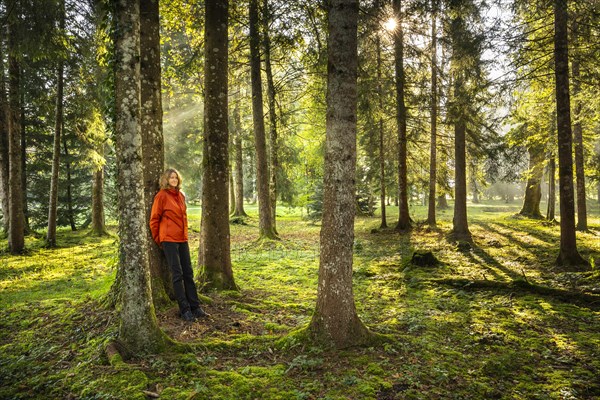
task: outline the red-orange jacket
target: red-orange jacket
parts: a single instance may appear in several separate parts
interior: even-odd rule
[[[185,199],[184,195],[178,189],[162,189],[155,196],[151,212],[150,221],[150,227],[153,239],[160,245],[163,242],[186,242],[188,239],[188,228]]]

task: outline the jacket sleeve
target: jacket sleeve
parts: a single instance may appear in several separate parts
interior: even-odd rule
[[[150,220],[149,224],[152,236],[155,242],[160,245],[159,238],[159,232],[160,222],[162,217],[163,211],[163,199],[160,190],[155,197],[153,203],[151,211]]]

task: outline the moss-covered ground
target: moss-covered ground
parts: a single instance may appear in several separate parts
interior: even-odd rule
[[[496,202],[469,206],[473,245],[460,245],[446,239],[451,226],[452,209],[439,212],[439,230],[417,225],[409,235],[377,230],[379,218],[356,218],[354,293],[359,316],[372,331],[387,335],[390,341],[371,347],[331,350],[302,341],[295,332],[309,322],[316,298],[318,262],[319,226],[302,220],[300,211],[279,207],[278,228],[282,241],[257,243],[257,217],[253,207],[245,224],[232,224],[232,255],[239,292],[206,293],[206,308],[212,318],[191,324],[178,320],[176,306],[157,311],[162,328],[173,338],[191,345],[188,353],[167,352],[159,355],[139,355],[123,364],[110,365],[104,350],[116,333],[119,318],[101,303],[115,276],[118,241],[113,227],[111,237],[97,238],[82,232],[59,231],[59,249],[44,249],[43,235],[27,237],[27,255],[11,256],[4,251],[0,257],[0,399],[13,399],[221,399],[600,399],[600,214],[597,202],[590,203],[590,231],[577,233],[580,252],[594,263],[591,271],[567,272],[554,268],[559,238],[559,225],[516,217],[519,206]],[[415,250],[431,251],[441,263],[434,267],[412,265],[410,259]],[[198,247],[199,211],[190,208],[191,249]],[[410,209],[416,222],[424,218],[424,207]],[[388,208],[390,226],[395,222],[394,208]],[[6,238],[0,247],[6,249]]]

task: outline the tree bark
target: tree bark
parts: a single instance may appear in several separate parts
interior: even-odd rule
[[[431,106],[430,125],[431,129],[430,134],[430,167],[429,180],[428,203],[428,211],[427,224],[433,228],[437,226],[436,219],[436,201],[437,163],[437,111],[438,106],[437,87],[437,29],[436,25],[437,19],[437,0],[432,0],[432,15],[431,38],[432,53],[431,60]]]
[[[467,211],[466,180],[466,152],[465,139],[466,127],[464,121],[457,121],[454,126],[455,130],[455,198],[452,235],[458,240],[472,240],[471,234],[468,227]]]
[[[93,173],[92,196],[92,213],[91,234],[98,236],[108,235],[105,224],[104,203],[103,205],[104,197],[104,170],[103,166],[99,166]]]
[[[119,267],[121,271],[120,294],[121,304],[119,334],[119,339],[135,353],[144,352],[155,352],[161,350],[167,342],[167,338],[161,331],[158,326],[151,295],[147,242],[145,235],[141,235],[147,228],[145,215],[140,104],[140,16],[139,1],[118,0],[116,6],[116,41],[115,102],[116,110],[115,133],[118,175],[117,180],[119,189],[118,204],[119,230],[120,243],[119,248]]]
[[[262,85],[260,68],[260,44],[259,23],[258,0],[250,0],[249,19],[251,83],[252,91],[253,126],[255,139],[257,180],[257,185],[259,208],[259,233],[261,238],[273,239],[277,239],[277,235],[273,224],[272,212],[270,204],[269,183],[269,175],[267,159],[262,92]]]
[[[239,109],[239,101],[233,111],[233,119],[235,127],[234,132],[234,152],[235,156],[234,165],[234,175],[233,173],[235,188],[235,207],[233,215],[236,216],[247,216],[247,215],[244,209],[244,203],[243,176],[242,131],[240,114]]]
[[[9,251],[13,254],[23,253],[24,247],[25,221],[23,196],[22,163],[22,137],[20,112],[21,108],[20,83],[20,66],[17,57],[17,47],[18,39],[15,30],[16,30],[15,21],[9,21],[8,30],[8,56],[9,90],[9,114],[8,118],[9,134],[8,148],[9,160],[8,205],[10,218],[9,223],[8,239]]]
[[[145,235],[148,246],[149,264],[151,279],[152,296],[155,306],[159,307],[164,304],[169,304],[170,300],[175,298],[170,269],[163,252],[153,240],[149,226],[149,221],[154,197],[159,190],[159,178],[163,172],[164,162],[163,117],[161,93],[160,36],[159,9],[159,0],[140,0],[140,39],[141,59],[140,63],[141,83],[141,125],[144,184],[144,196],[146,223]]]
[[[71,163],[69,157],[69,153],[66,139],[63,134],[62,138],[65,158],[66,177],[67,199],[67,216],[72,232],[77,230],[74,218],[74,214],[72,194],[71,168]]]
[[[340,348],[364,344],[370,335],[368,330],[360,320],[357,314],[352,289],[352,268],[354,232],[356,146],[357,56],[357,32],[358,0],[332,0],[329,8],[327,110],[326,134],[323,219],[320,239],[321,247],[317,301],[316,308],[309,326],[309,332],[313,339],[332,344],[336,347]]]
[[[555,188],[555,171],[556,167],[555,162],[555,158],[554,154],[551,154],[549,159],[548,174],[548,197],[547,212],[546,219],[550,221],[554,221],[555,219],[556,189]]]
[[[8,234],[10,216],[9,215],[9,134],[9,125],[8,120],[10,117],[10,109],[7,100],[5,78],[5,66],[4,59],[5,53],[3,45],[3,33],[0,29],[0,206],[2,209],[2,215],[3,233]]]
[[[555,69],[558,145],[559,171],[560,221],[561,234],[560,239],[560,249],[557,261],[558,266],[574,269],[590,266],[588,262],[582,258],[578,252],[576,244],[574,199],[573,180],[572,135],[570,109],[569,74],[568,59],[568,35],[567,31],[568,21],[567,0],[555,0],[555,22],[554,53]]]
[[[529,158],[529,164],[528,177],[524,200],[522,208],[519,214],[532,218],[539,219],[543,218],[540,211],[541,191],[541,187],[543,175],[543,150],[536,146],[531,146],[528,148]]]
[[[206,25],[205,30],[205,47],[210,50],[206,53],[205,67],[204,140],[203,175],[202,214],[199,266],[201,267],[200,284],[206,288],[237,290],[233,275],[230,253],[230,235],[228,205],[229,156],[228,151],[229,132],[228,123],[228,0],[216,0],[205,2]]]
[[[269,135],[270,149],[269,188],[269,194],[271,209],[271,214],[273,229],[277,235],[276,223],[277,187],[277,177],[279,168],[278,151],[278,137],[276,107],[276,91],[273,77],[271,61],[271,44],[269,34],[269,23],[271,16],[269,10],[268,0],[263,0],[263,42],[265,61],[265,68],[267,84],[267,95],[269,110],[270,136]]]
[[[228,203],[229,207],[229,214],[232,215],[235,211],[235,204],[236,200],[235,195],[235,187],[234,183],[232,169],[230,165],[229,172],[230,170],[229,177],[229,183],[228,187],[229,195],[229,199]],[[233,147],[232,143],[229,144]]]
[[[573,93],[575,105],[574,110],[573,138],[575,149],[575,160],[577,204],[577,230],[582,231],[587,231],[588,227],[587,220],[586,190],[585,186],[584,153],[581,117],[582,105],[579,95],[581,90],[580,75],[580,65],[579,56],[576,50],[572,63],[573,87]],[[572,36],[575,42],[575,48],[577,50],[578,38],[578,24],[575,20],[572,26],[573,32]]]
[[[384,108],[384,99],[382,78],[382,65],[381,42],[379,33],[376,37],[377,85],[377,91],[379,114],[378,128],[379,140],[379,167],[380,189],[381,224],[380,225],[380,229],[387,229],[387,217],[385,200],[386,198],[385,161],[384,120],[383,122]],[[379,0],[376,5],[377,9],[381,7]]]
[[[411,229],[411,223],[409,214],[408,201],[407,162],[407,140],[406,136],[407,128],[407,116],[405,102],[405,90],[404,53],[404,39],[402,23],[402,0],[393,0],[394,15],[399,20],[394,36],[395,62],[396,108],[396,115],[398,138],[398,172],[399,214],[399,218],[395,229],[401,232],[406,231]]]
[[[64,60],[60,56],[57,72],[57,92],[56,97],[55,120],[52,167],[51,174],[51,180],[49,198],[48,220],[46,242],[47,246],[56,247],[57,212],[58,192],[59,169],[60,163],[61,139],[63,123],[63,94],[64,72]],[[65,17],[64,0],[60,1],[61,14],[59,23],[60,35],[62,35],[65,27]]]

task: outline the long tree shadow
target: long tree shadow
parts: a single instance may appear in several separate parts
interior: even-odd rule
[[[541,245],[538,243],[531,243],[524,241],[513,234],[507,232],[499,229],[491,224],[483,222],[478,222],[474,224],[489,232],[492,232],[507,239],[508,243],[515,245],[519,248],[527,251],[538,258],[542,254],[548,254],[549,251],[556,249],[556,245],[547,241],[545,245]],[[506,229],[511,229],[503,225],[499,225]]]

